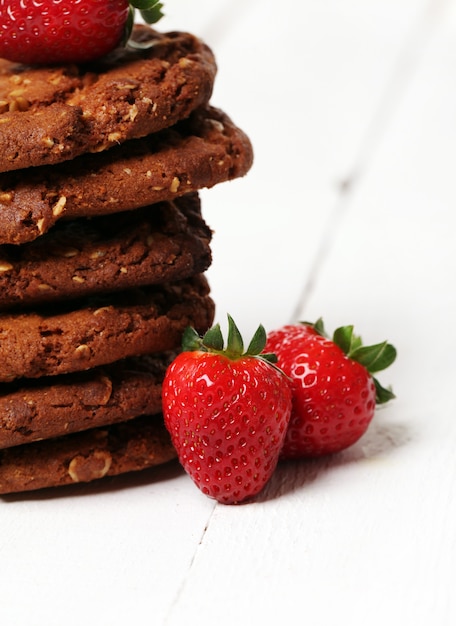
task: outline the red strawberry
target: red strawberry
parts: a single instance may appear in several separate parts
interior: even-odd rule
[[[134,20],[134,7],[139,8],[145,21],[152,24],[162,17],[161,11],[162,5],[158,0],[121,0],[48,0],[44,3],[33,0],[0,0],[0,56],[11,61],[32,64],[79,63],[90,61],[107,54],[128,37]]]
[[[232,319],[228,315],[228,337],[226,350],[219,325],[214,326],[201,339],[193,329],[188,329],[184,335],[182,352],[168,368],[163,385],[163,411],[166,424],[182,465],[202,492],[225,504],[239,503],[257,494],[270,478],[277,464],[291,412],[291,392],[288,379],[267,359],[274,360],[274,356],[262,353],[266,340],[266,334],[263,327],[259,326],[246,352],[239,331]]]
[[[352,325],[336,329],[332,341],[325,336],[322,319],[314,325],[306,323],[286,326],[270,333],[267,340],[266,349],[277,354],[277,365],[293,380],[293,409],[281,456],[282,458],[313,457],[338,452],[355,443],[366,431],[374,415],[376,404],[383,403],[394,397],[391,390],[382,388],[372,374],[389,366],[396,357],[396,349],[386,342],[372,346],[363,346],[360,338],[354,335]]]

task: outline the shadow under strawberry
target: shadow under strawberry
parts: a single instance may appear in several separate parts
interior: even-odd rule
[[[296,459],[282,460],[278,465],[274,474],[261,493],[250,502],[261,503],[269,502],[294,493],[301,499],[306,499],[306,488],[319,480],[323,481],[328,474],[346,466],[358,464],[360,473],[366,471],[363,462],[383,459],[389,456],[412,441],[412,435],[409,428],[405,424],[399,423],[395,424],[391,423],[385,424],[379,420],[373,422],[365,435],[352,446],[338,453],[310,459]]]

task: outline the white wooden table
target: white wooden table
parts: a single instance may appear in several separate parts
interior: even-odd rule
[[[221,325],[230,311],[247,338],[261,321],[268,330],[295,319],[324,317],[329,328],[352,322],[366,342],[387,339],[398,347],[398,361],[380,379],[393,385],[398,399],[378,412],[369,431],[357,445],[329,461],[281,465],[263,494],[253,503],[234,507],[219,505],[203,496],[176,464],[95,487],[0,500],[0,621],[2,626],[157,625],[246,626],[276,622],[328,626],[347,623],[353,626],[449,626],[456,623],[456,407],[454,384],[456,369],[456,184],[456,1],[442,0],[167,0],[160,28],[190,30],[206,39],[217,53],[219,72],[212,103],[222,108],[250,135],[256,151],[255,164],[247,178],[203,192],[203,213],[215,232],[210,279]]]

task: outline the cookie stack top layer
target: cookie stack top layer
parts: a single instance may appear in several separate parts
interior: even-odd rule
[[[141,50],[130,48],[119,48],[103,59],[86,66],[68,65],[45,67],[24,66],[0,59],[0,172],[65,161],[87,152],[99,152],[134,138],[142,137],[174,124],[210,98],[216,71],[216,64],[212,53],[207,46],[191,34],[178,32],[163,34],[142,25],[136,25],[132,35],[133,41],[144,46]]]
[[[22,244],[43,235],[59,220],[115,213],[169,200],[243,175],[251,168],[253,153],[249,139],[223,112],[208,105],[216,72],[214,57],[208,48],[194,36],[184,33],[160,34],[146,26],[136,25],[134,31],[135,40],[151,46],[143,51],[122,49],[86,69],[78,66],[57,66],[50,68],[31,68],[0,60],[0,244]]]

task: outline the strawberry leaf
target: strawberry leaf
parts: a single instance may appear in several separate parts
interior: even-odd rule
[[[385,342],[369,346],[362,346],[358,348],[349,355],[352,359],[364,366],[371,374],[385,369],[393,363],[396,357],[396,349],[390,344],[385,341]]]
[[[278,359],[276,354],[270,353],[263,353],[267,340],[267,335],[264,326],[260,324],[251,340],[246,352],[245,353],[246,356],[256,356],[269,363],[273,364],[277,363]]]
[[[321,316],[315,323],[309,322],[301,322],[305,325],[307,325],[314,329],[318,334],[324,337],[328,337],[324,324],[323,319]]]
[[[374,376],[373,380],[375,385],[376,391],[376,404],[384,404],[390,400],[396,398],[391,388],[384,388]]]
[[[300,321],[299,323],[305,326],[308,326],[314,330],[320,335],[327,338],[328,336],[325,329],[324,325],[323,318],[319,318],[316,322],[304,321]]]
[[[130,38],[134,23],[135,17],[135,10],[130,3],[127,19],[124,28],[123,38],[121,42],[122,46],[126,46]]]
[[[353,333],[354,328],[353,325],[347,325],[339,328],[335,330],[333,337],[333,342],[340,347],[347,356],[351,357],[353,353],[362,346],[362,342],[361,338]]]
[[[203,347],[211,351],[221,352],[224,348],[224,342],[222,332],[219,324],[217,324],[209,329],[205,334],[202,341]]]
[[[275,364],[278,362],[278,358],[276,354],[272,353],[261,353],[258,357],[265,361],[266,361],[271,364]],[[277,367],[276,369],[277,369],[283,373],[281,369]]]
[[[152,43],[143,44],[130,39],[135,19],[135,13],[137,8],[147,24],[153,24],[159,21],[164,14],[162,13],[163,4],[157,0],[131,0],[129,4],[129,11],[126,23],[124,29],[124,33],[122,41],[122,45],[128,45],[133,48],[140,49],[152,47]]]
[[[353,336],[353,325],[348,325],[335,329],[333,336],[333,341],[336,345],[340,347],[345,354],[349,353],[351,349]]]
[[[257,329],[254,335],[251,340],[246,352],[246,354],[251,356],[258,355],[263,351],[266,344],[267,338],[266,332],[263,326],[261,324]]]
[[[201,338],[194,328],[188,326],[183,333],[182,342],[182,350],[192,352],[190,351],[202,350],[202,342]]]
[[[153,24],[159,21],[164,15],[162,11],[163,5],[159,0],[131,0],[130,4],[135,8],[139,10],[145,22],[149,24]]]
[[[315,331],[319,334],[324,337],[328,336],[325,328],[323,318],[321,317],[313,324],[312,325]]]
[[[238,357],[242,355],[244,351],[244,346],[242,337],[240,332],[232,317],[228,313],[228,331],[227,348],[227,352],[234,357]]]

